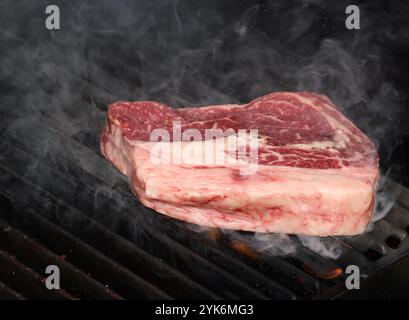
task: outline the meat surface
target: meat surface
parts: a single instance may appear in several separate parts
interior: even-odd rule
[[[101,138],[101,152],[108,159],[125,175],[129,176],[132,190],[144,205],[170,217],[204,226],[263,232],[285,233],[324,236],[331,235],[355,235],[364,231],[370,219],[374,203],[375,188],[378,177],[378,156],[373,143],[349,120],[339,112],[335,106],[326,96],[307,92],[282,92],[269,94],[242,105],[221,105],[193,108],[172,108],[161,103],[148,101],[130,102],[117,102],[110,105]],[[211,137],[206,135],[206,129],[220,129],[225,135]],[[240,145],[241,141],[246,143],[240,154],[230,144]],[[191,137],[199,133],[204,137],[201,141]],[[209,153],[212,161],[205,161]]]

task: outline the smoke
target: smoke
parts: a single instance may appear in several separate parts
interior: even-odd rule
[[[340,242],[332,241],[334,240],[330,238],[318,239],[316,237],[304,236],[298,236],[298,237],[303,245],[321,256],[330,258],[336,260],[342,253],[344,248]]]
[[[364,3],[360,6],[362,18],[360,31],[347,30],[344,25],[346,3],[327,5],[322,1],[296,1],[292,4],[269,1],[250,1],[245,4],[238,4],[234,1],[212,2],[200,5],[184,1],[103,1],[95,4],[89,1],[80,1],[69,4],[56,2],[61,11],[61,30],[47,30],[44,25],[46,2],[21,1],[17,4],[7,0],[2,3],[2,27],[1,37],[3,52],[1,68],[1,81],[15,93],[22,93],[16,102],[9,96],[8,104],[18,102],[18,108],[51,113],[58,127],[63,127],[73,133],[96,122],[89,112],[98,110],[86,104],[85,111],[74,105],[77,101],[96,102],[100,112],[106,111],[106,104],[119,99],[128,100],[154,99],[176,106],[202,105],[220,103],[245,102],[265,93],[282,90],[299,90],[316,91],[327,95],[367,133],[380,144],[386,132],[401,132],[408,129],[400,124],[403,94],[387,78],[386,72],[394,71],[400,66],[390,63],[391,53],[385,49],[384,42],[403,42],[407,36],[403,27],[393,34],[389,9]]]
[[[178,107],[228,103],[242,103],[269,92],[302,90],[319,92],[328,96],[367,134],[376,142],[381,155],[381,164],[386,167],[391,153],[399,140],[408,133],[405,105],[408,100],[407,92],[398,84],[401,78],[407,76],[401,65],[406,56],[399,60],[398,49],[409,40],[408,24],[399,25],[407,16],[408,4],[392,6],[388,0],[382,4],[366,1],[358,4],[361,11],[361,30],[347,30],[344,25],[347,2],[328,3],[319,0],[309,1],[208,1],[201,3],[190,1],[112,1],[53,1],[61,10],[61,29],[49,31],[45,27],[45,11],[48,1],[8,1],[0,3],[0,106],[3,118],[0,122],[3,135],[24,141],[34,149],[32,163],[20,174],[37,177],[37,184],[47,184],[46,178],[54,175],[38,173],[38,168],[45,158],[64,167],[59,159],[63,156],[76,162],[86,171],[98,176],[114,185],[119,177],[113,173],[103,173],[95,167],[101,164],[93,155],[80,152],[76,144],[62,144],[46,131],[38,129],[40,124],[98,150],[99,133],[104,123],[107,104],[117,100],[156,100]],[[284,235],[256,235],[253,240],[257,249],[275,254],[289,254],[297,246]],[[339,250],[311,238],[301,237],[301,242],[320,254],[336,258]],[[395,192],[381,192],[376,207],[375,219],[381,218],[395,201]],[[100,189],[94,193],[95,208],[100,208],[99,198],[112,196],[108,189]],[[120,198],[115,203],[125,203]]]
[[[390,175],[392,171],[390,168],[386,173],[386,174],[381,176],[378,182],[373,212],[370,224],[368,226],[366,232],[373,231],[374,223],[384,218],[391,210],[396,203],[402,191],[402,185],[395,182],[391,179]]]

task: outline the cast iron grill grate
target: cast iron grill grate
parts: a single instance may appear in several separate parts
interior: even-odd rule
[[[0,194],[0,268],[5,271],[0,274],[0,298],[108,299],[131,299],[146,298],[171,299],[175,298],[246,299],[311,299],[335,297],[344,291],[345,269],[350,263],[359,266],[362,273],[369,277],[391,265],[409,253],[408,231],[409,227],[409,191],[404,188],[398,201],[386,218],[377,222],[372,231],[356,237],[327,239],[343,249],[338,259],[326,258],[304,246],[295,238],[290,238],[297,247],[296,253],[288,256],[276,256],[256,250],[244,240],[254,237],[251,233],[237,232],[237,237],[231,238],[218,230],[196,230],[187,224],[156,214],[141,205],[130,192],[127,181],[99,154],[98,137],[105,116],[95,104],[84,99],[70,106],[73,115],[78,111],[89,114],[79,126],[87,129],[79,131],[58,121],[55,114],[44,110],[23,125],[4,125],[18,123],[18,118],[10,107],[5,115],[7,121],[3,122],[1,142],[0,176],[2,187]],[[55,263],[61,268],[63,290],[55,291],[44,290],[45,266]]]

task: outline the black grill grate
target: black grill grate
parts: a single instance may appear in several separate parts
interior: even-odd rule
[[[104,120],[104,115],[95,104],[83,100],[70,106],[74,115],[76,111],[89,113],[87,130],[78,131],[59,123],[53,114],[42,112],[24,125],[4,125],[19,123],[11,108],[6,112],[2,132],[0,167],[1,190],[0,241],[0,266],[5,272],[0,273],[0,296],[4,298],[113,299],[162,298],[196,298],[225,299],[247,298],[268,299],[325,298],[334,297],[344,291],[345,268],[350,264],[358,265],[365,276],[372,276],[409,253],[408,231],[409,227],[409,192],[404,187],[399,201],[386,218],[376,223],[372,231],[358,237],[326,239],[343,248],[341,256],[335,260],[326,258],[305,247],[295,238],[290,239],[297,247],[296,254],[281,257],[255,250],[245,242],[255,236],[251,233],[237,232],[235,238],[227,237],[218,230],[196,231],[187,224],[156,214],[141,205],[130,192],[128,182],[99,154],[98,134]],[[63,276],[62,291],[46,291],[44,284],[44,268],[51,263],[59,265]]]

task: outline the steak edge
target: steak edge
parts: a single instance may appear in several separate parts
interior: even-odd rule
[[[326,96],[305,92],[282,92],[269,94],[242,105],[222,105],[193,108],[173,108],[154,101],[117,102],[110,105],[107,115],[107,121],[101,136],[101,153],[124,174],[130,178],[131,189],[144,205],[170,217],[207,227],[216,227],[249,231],[298,234],[322,236],[335,235],[355,235],[364,231],[371,217],[378,174],[378,156],[374,145],[353,123],[340,113],[332,102]],[[149,136],[154,129],[163,128],[171,132],[173,121],[179,121],[183,130],[194,128],[201,130],[216,127],[223,129],[257,129],[259,137],[257,170],[252,174],[240,176],[236,165],[190,165],[170,163],[156,165],[150,157],[153,146]],[[170,140],[166,142],[171,146],[178,142]]]

